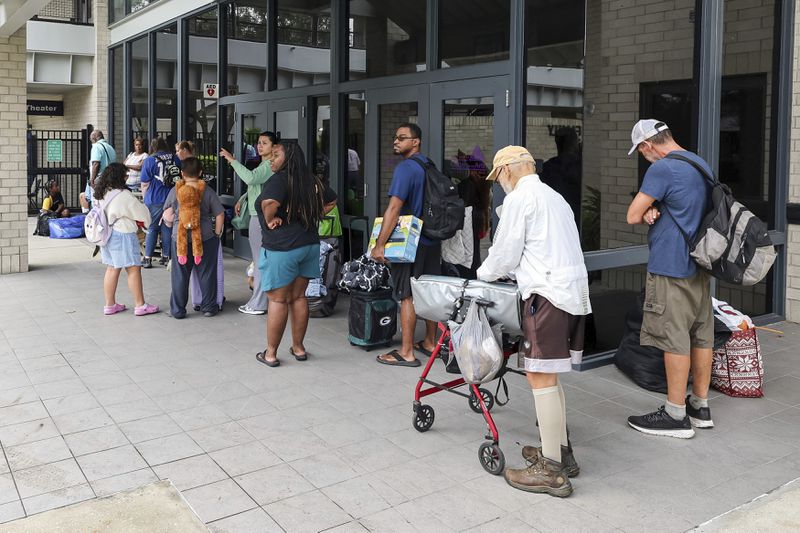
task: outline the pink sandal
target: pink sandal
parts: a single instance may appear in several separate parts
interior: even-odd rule
[[[126,310],[126,306],[122,304],[116,303],[111,306],[104,306],[104,315],[112,315]]]
[[[141,306],[136,306],[133,313],[137,316],[142,316],[157,313],[159,312],[159,307],[155,305],[145,303]]]

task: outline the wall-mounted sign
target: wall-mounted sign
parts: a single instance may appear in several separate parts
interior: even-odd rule
[[[63,101],[39,100],[27,100],[27,115],[50,116],[64,116],[64,106]]]
[[[46,147],[47,162],[63,162],[63,141],[55,139],[48,139]]]
[[[218,99],[218,84],[214,83],[204,83],[204,98],[209,99]]]

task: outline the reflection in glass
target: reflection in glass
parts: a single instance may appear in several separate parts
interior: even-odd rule
[[[637,306],[637,298],[644,287],[647,273],[645,264],[590,272],[589,277],[590,300],[593,313],[587,316],[585,343],[585,355],[616,350],[625,331],[626,314]]]
[[[321,180],[325,185],[330,185],[330,117],[331,113],[330,98],[326,97],[319,97],[314,99],[314,142],[311,151],[311,169],[317,178]]]
[[[156,56],[157,60],[156,69],[156,135],[166,139],[171,149],[178,140],[176,136],[177,132],[177,79],[178,75],[177,62],[177,26],[175,25],[158,31],[156,35]]]
[[[109,24],[122,19],[125,15],[125,6],[126,0],[111,0],[111,7],[109,11]]]
[[[187,87],[187,104],[186,108],[188,133],[189,140],[194,141],[196,148],[196,156],[203,162],[204,175],[216,177],[218,148],[217,135],[217,95],[210,97],[206,90],[206,84],[217,84],[217,8],[204,13],[188,18],[189,43],[188,50],[189,59]]]
[[[408,0],[404,2],[388,2],[381,0],[350,0],[348,19],[349,28],[348,43],[349,48],[348,63],[348,77],[352,80],[396,74],[411,73],[426,70],[426,31],[427,9],[425,0]]]
[[[331,23],[330,12],[331,4],[330,0],[278,0],[276,21],[277,27],[277,52],[278,74],[277,85],[278,89],[328,83],[330,79],[330,39]]]
[[[131,117],[130,126],[132,139],[138,136],[144,139],[150,139],[148,124],[148,105],[149,83],[148,79],[149,69],[148,55],[149,51],[148,36],[144,36],[132,42],[131,47],[131,103],[130,107]]]
[[[267,55],[266,42],[267,0],[249,0],[231,3],[228,7],[227,31],[228,61],[227,74],[228,80],[227,94],[232,95],[266,91],[266,59]]]
[[[364,177],[365,137],[365,124],[366,106],[363,93],[348,95],[348,110],[346,116],[345,134],[346,138],[346,154],[347,168],[345,184],[345,210],[346,214],[357,216],[364,216],[364,199],[366,194]]]
[[[461,277],[472,279],[476,278],[476,271],[482,259],[486,257],[491,242],[488,237],[490,228],[491,184],[485,180],[494,157],[494,99],[490,97],[445,100],[443,109],[444,123],[442,171],[454,181],[465,206],[472,206],[473,251],[474,250],[472,266],[453,265],[450,272]]]
[[[227,105],[225,106],[219,106],[219,110],[221,125],[222,137],[220,146],[228,150],[232,153],[235,153],[234,146],[234,134],[236,126],[235,119],[235,105]],[[231,166],[221,160],[222,163],[219,168],[219,174],[220,178],[218,188],[218,194],[233,196],[235,193],[235,174]],[[216,161],[216,155],[214,159]]]
[[[441,68],[504,60],[509,59],[509,40],[510,18],[509,2],[466,2],[462,0],[439,0],[439,51]],[[527,20],[535,20],[538,15],[534,11]]]
[[[382,215],[388,205],[389,198],[388,193],[392,178],[394,169],[401,160],[402,156],[394,154],[393,144],[396,131],[399,125],[405,122],[418,123],[418,106],[417,102],[383,104],[379,106],[379,157],[378,165],[379,177],[379,188],[378,193],[379,211]],[[423,137],[421,154],[428,156],[424,149],[425,141]]]
[[[119,46],[110,50],[112,70],[110,78],[112,97],[112,115],[111,119],[113,126],[112,130],[113,136],[110,143],[123,155],[127,154],[129,150],[124,144],[125,113],[124,110],[125,105],[123,92],[124,74],[123,47]]]

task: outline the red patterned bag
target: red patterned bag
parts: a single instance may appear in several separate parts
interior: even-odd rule
[[[759,398],[763,396],[763,363],[757,334],[755,329],[732,331],[730,338],[724,347],[714,351],[711,380],[712,386],[727,395],[734,397]]]

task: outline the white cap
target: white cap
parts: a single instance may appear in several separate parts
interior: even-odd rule
[[[653,119],[644,119],[638,121],[634,126],[631,133],[632,147],[628,153],[629,156],[637,149],[638,145],[644,141],[669,128],[664,122]]]

